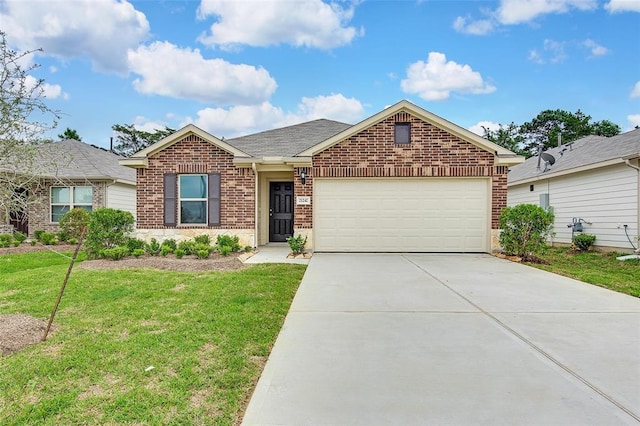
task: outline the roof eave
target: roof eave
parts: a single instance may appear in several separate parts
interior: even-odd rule
[[[549,173],[540,173],[539,175],[507,183],[507,186],[512,186],[530,183],[538,181],[572,174],[609,166],[620,164],[624,164],[625,160],[626,159],[620,158],[594,163],[587,165]]]
[[[496,155],[496,159],[495,163],[496,165],[505,166],[510,166],[524,163],[527,159],[523,156],[515,155]]]
[[[284,166],[288,166],[292,168],[301,167],[312,167],[312,157],[276,157],[268,156],[266,157],[252,157],[248,158],[242,157],[234,158],[233,163],[238,167],[251,167],[253,164],[263,166],[276,166],[280,165]]]
[[[148,158],[144,157],[131,157],[127,158],[118,160],[120,165],[123,166],[134,168],[147,168],[148,166]]]

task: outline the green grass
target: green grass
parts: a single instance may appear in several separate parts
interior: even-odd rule
[[[621,253],[602,253],[590,251],[572,254],[567,247],[550,247],[541,257],[548,261],[551,265],[529,264],[534,267],[603,287],[640,298],[640,263],[637,259],[622,262],[616,259]]]
[[[54,323],[60,328],[45,341],[0,359],[0,425],[119,424],[237,424],[240,419],[304,272],[304,265],[258,265],[238,271],[185,273],[150,270],[116,270],[108,271],[74,270]],[[43,320],[48,318],[68,266],[56,258],[35,253],[0,258],[0,314],[23,313]]]

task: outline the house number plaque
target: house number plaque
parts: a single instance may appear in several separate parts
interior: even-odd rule
[[[299,205],[311,205],[311,197],[309,196],[297,196],[296,199],[296,204]]]

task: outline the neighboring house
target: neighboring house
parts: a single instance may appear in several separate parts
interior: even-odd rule
[[[137,231],[141,238],[186,238],[202,233],[215,234],[226,233],[239,235],[243,245],[255,246],[284,241],[290,236],[302,234],[308,237],[307,248],[317,251],[404,252],[490,252],[495,245],[500,210],[506,205],[507,167],[522,162],[523,158],[411,103],[402,101],[355,125],[326,120],[318,120],[229,140],[219,139],[190,124],[120,163],[137,169]]]
[[[513,167],[508,174],[508,206],[526,203],[552,207],[555,217],[553,242],[570,244],[572,240],[573,222],[580,223],[584,233],[596,235],[595,245],[603,249],[632,250],[632,244],[638,248],[639,219],[640,163],[640,128],[614,137],[589,136],[547,151],[556,160],[552,166],[542,158],[538,169],[538,157],[532,157],[522,164]]]
[[[118,161],[124,158],[107,150],[74,140],[46,143],[38,147],[39,169],[37,183],[33,188],[29,188],[29,196],[35,201],[30,203],[26,215],[13,215],[11,223],[15,228],[32,235],[37,229],[56,233],[59,229],[58,222],[64,213],[76,207],[91,211],[101,207],[109,207],[128,211],[135,215],[136,211],[135,171],[120,165]]]

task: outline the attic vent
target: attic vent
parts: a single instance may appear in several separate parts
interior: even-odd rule
[[[395,135],[394,142],[397,144],[410,144],[410,123],[395,123]]]

